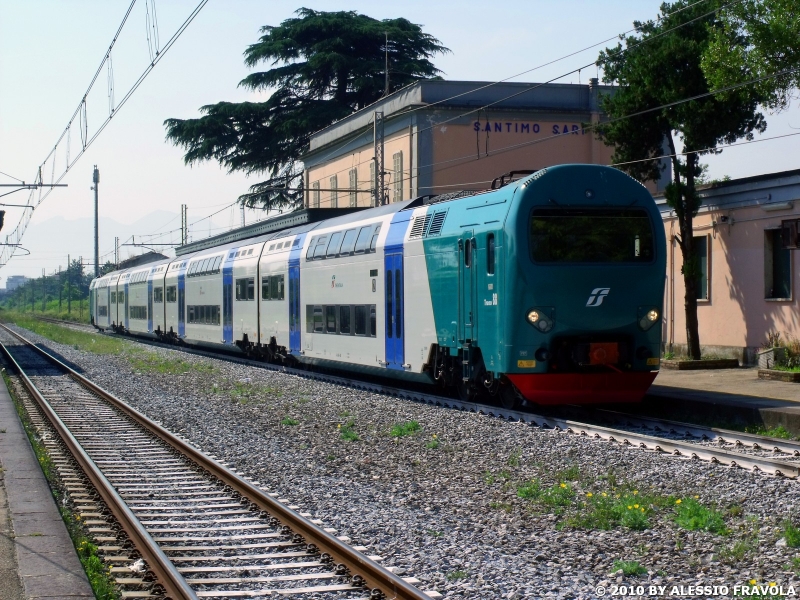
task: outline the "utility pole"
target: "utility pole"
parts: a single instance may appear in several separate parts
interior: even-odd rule
[[[379,206],[383,205],[384,172],[384,115],[383,111],[375,111],[374,116],[374,157],[375,167],[374,196],[373,201],[375,206]]]
[[[71,313],[71,273],[72,269],[71,268],[71,264],[70,255],[68,255],[67,278],[68,286],[67,290],[68,302],[68,313],[72,314]]]
[[[384,96],[389,96],[389,78],[388,55],[388,32],[385,32],[385,89]]]
[[[185,204],[181,204],[181,245],[186,245],[188,241],[188,206]]]
[[[43,294],[42,303],[42,310],[43,314],[45,312],[46,302],[46,281],[45,270],[43,267],[42,272],[42,290]]]
[[[99,171],[96,164],[94,165],[93,178],[94,186],[90,189],[94,189],[94,207],[95,211],[94,214],[95,218],[94,229],[95,233],[94,242],[95,277],[99,277],[100,270],[99,259],[99,219],[98,214],[99,208],[98,197]]]
[[[62,308],[63,287],[61,283],[61,267],[59,264],[58,273],[58,278],[59,300],[59,315],[60,315]]]
[[[119,264],[119,237],[115,237],[115,250],[114,259],[115,267],[118,268]]]
[[[241,207],[241,227],[245,227],[245,207],[243,204]]]

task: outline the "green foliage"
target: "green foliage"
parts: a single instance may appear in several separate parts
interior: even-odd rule
[[[440,446],[440,441],[438,438],[437,434],[433,434],[432,439],[425,444],[425,447],[429,449],[438,449]]]
[[[288,426],[295,426],[299,424],[299,420],[293,418],[289,416],[285,416],[281,421],[281,425]]]
[[[748,433],[769,437],[784,439],[792,439],[793,435],[781,425],[770,428],[765,427],[763,424],[753,424],[745,426],[744,431]]]
[[[696,500],[691,498],[679,499],[675,501],[675,522],[681,527],[688,530],[701,530],[723,535],[727,534],[728,530],[725,524],[722,513],[712,508],[706,507]]]
[[[237,381],[230,389],[226,390],[229,396],[241,404],[258,403],[263,402],[270,398],[278,398],[282,396],[283,392],[277,388],[245,382]]]
[[[775,74],[800,67],[800,46],[796,43],[800,36],[800,10],[796,0],[741,0],[727,4],[721,15],[722,27],[717,27],[712,31],[709,45],[703,56],[702,67],[707,79],[717,88],[733,85],[759,78],[766,78],[766,80],[752,84],[770,107],[780,109],[788,107],[793,92],[800,84],[800,70],[774,76]]]
[[[100,354],[121,354],[124,350],[134,348],[132,343],[97,333],[86,332],[40,320],[22,313],[12,312],[3,312],[3,320],[8,321],[61,344],[68,345],[80,350]]]
[[[397,438],[411,435],[420,430],[420,426],[418,422],[413,420],[405,423],[396,424],[391,428],[390,435],[393,437]]]
[[[137,348],[130,351],[127,357],[129,362],[136,372],[143,373],[151,373],[177,375],[193,372],[208,373],[214,372],[214,368],[210,363],[198,362],[190,362],[176,357],[164,356],[159,353]]]
[[[730,545],[724,546],[718,551],[717,556],[720,561],[726,564],[732,565],[741,561],[752,549],[751,545],[745,540],[739,540]]]
[[[563,482],[555,484],[550,487],[543,487],[538,479],[517,486],[517,495],[521,498],[533,501],[539,505],[553,509],[557,513],[561,513],[567,507],[571,505],[575,496],[575,492],[569,484]]]
[[[794,548],[800,547],[800,529],[793,525],[791,521],[788,520],[784,522],[784,532],[783,530],[784,537],[788,546]]]
[[[520,462],[520,458],[522,453],[521,450],[516,450],[512,452],[507,461],[508,466],[515,467],[519,466]]]
[[[615,560],[613,564],[613,571],[615,572],[621,569],[625,576],[635,576],[647,574],[647,569],[641,565],[638,561],[626,560]]]
[[[622,526],[634,530],[645,530],[651,527],[649,518],[653,511],[653,507],[662,503],[656,498],[632,492],[621,494],[609,494],[604,492],[596,493],[588,492],[579,512],[568,517],[565,521],[565,526],[588,530],[595,529],[608,530],[618,526]]]
[[[360,439],[357,433],[354,428],[355,424],[354,419],[349,419],[344,426],[340,425],[340,436],[343,440],[352,442],[357,441]]]
[[[468,573],[463,570],[457,570],[447,574],[446,577],[449,581],[456,581],[467,577]]]
[[[249,74],[239,85],[255,91],[273,91],[264,102],[220,103],[201,107],[202,117],[195,119],[169,119],[165,121],[168,139],[185,150],[184,160],[188,164],[206,160],[216,160],[230,172],[239,171],[249,174],[268,173],[268,179],[254,185],[238,199],[249,207],[259,205],[266,209],[292,207],[301,204],[302,192],[274,190],[278,188],[302,188],[302,170],[297,161],[307,151],[312,133],[376,101],[383,95],[385,86],[385,56],[387,52],[390,72],[389,91],[399,89],[419,79],[436,77],[440,72],[429,60],[435,53],[449,52],[438,40],[422,31],[421,27],[401,18],[378,20],[350,11],[324,12],[301,7],[296,17],[285,20],[278,26],[263,26],[261,38],[245,50],[245,64],[250,68],[266,62],[274,67],[268,70]]]

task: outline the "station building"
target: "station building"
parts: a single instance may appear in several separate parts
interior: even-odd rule
[[[603,119],[599,105],[599,94],[613,92],[613,86],[600,86],[595,78],[587,84],[500,83],[430,80],[416,82],[321,130],[311,137],[309,151],[303,158],[305,166],[305,208],[336,208],[374,205],[375,159],[374,121],[376,112],[383,113],[384,165],[384,202],[393,202],[430,194],[487,189],[494,178],[513,170],[531,170],[562,163],[610,164],[613,151],[583,126]],[[667,184],[671,172],[667,169],[661,183]]]
[[[800,302],[798,286],[800,279],[800,256],[797,249],[800,224],[800,169],[726,181],[698,188],[703,202],[693,223],[695,243],[699,250],[702,273],[698,298],[699,339],[704,352],[739,358],[743,364],[755,364],[758,348],[766,344],[769,334],[779,333],[782,339],[800,338]],[[654,196],[661,209],[668,245],[667,280],[664,316],[664,346],[678,353],[685,352],[687,343],[684,304],[685,289],[681,272],[682,255],[674,236],[679,233],[677,219],[661,194]]]

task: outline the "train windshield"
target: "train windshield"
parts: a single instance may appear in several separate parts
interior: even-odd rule
[[[606,208],[602,209],[578,208],[549,208],[533,210],[530,227],[530,238],[531,258],[538,263],[649,263],[654,257],[654,244],[651,220],[645,210],[626,208]]]

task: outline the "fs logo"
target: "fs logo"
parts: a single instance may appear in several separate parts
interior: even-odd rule
[[[604,299],[610,292],[610,288],[595,288],[592,292],[586,304],[586,307],[598,307],[602,304]]]

